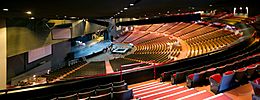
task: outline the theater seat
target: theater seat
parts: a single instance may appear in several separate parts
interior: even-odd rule
[[[171,84],[174,85],[172,84],[177,84],[185,81],[185,72],[176,72],[175,74],[171,75]]]
[[[78,100],[78,98],[77,93],[74,94],[66,96],[56,98],[59,100]]]
[[[236,70],[235,71],[235,81],[239,84],[243,84],[247,82],[247,78],[246,74],[247,68],[241,68]]]
[[[78,98],[80,99],[89,98],[91,96],[95,96],[95,90],[90,91],[86,92],[78,93]]]
[[[252,85],[254,93],[252,96],[253,100],[259,100],[260,96],[260,78],[255,79],[254,81],[250,81],[251,85]]]
[[[99,85],[99,88],[102,89],[112,87],[114,85],[112,83],[108,83],[108,84]]]
[[[114,86],[113,87],[113,92],[117,92],[125,90],[129,89],[128,88],[127,83],[122,84],[124,85]]]
[[[247,68],[246,75],[247,73],[247,78],[249,79],[253,79],[256,75],[257,77],[257,75],[256,71],[257,67],[256,65],[252,65],[245,67]]]
[[[92,96],[91,95],[90,100],[112,100],[112,94],[110,93],[105,94],[96,96]]]
[[[233,87],[234,81],[234,72],[232,71],[228,71],[224,73],[222,77],[221,76],[220,74],[215,74],[209,77],[211,78],[209,78],[210,84],[210,88],[212,92],[216,93],[216,94],[227,90]]]
[[[196,73],[188,75],[186,79],[187,87],[191,88],[192,87],[204,85],[203,84],[202,82],[203,82],[205,78],[204,77],[205,71],[203,71],[199,73]]]
[[[108,87],[110,88],[100,89],[96,89],[96,95],[101,95],[106,94],[112,92],[112,87]]]
[[[125,80],[121,80],[123,81],[115,82],[111,83],[114,85],[112,86],[117,86],[124,85],[125,84]]]
[[[131,89],[127,90],[117,92],[113,92],[113,100],[129,100],[133,99],[133,90]]]

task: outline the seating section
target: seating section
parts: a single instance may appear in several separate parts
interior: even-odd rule
[[[52,81],[62,76],[63,75],[64,75],[77,68],[87,63],[84,61],[77,61],[76,63],[71,66],[67,66],[57,69],[53,70],[52,69],[48,75],[44,75],[47,77],[47,81]]]
[[[118,58],[118,59],[109,60],[110,63],[114,71],[119,71],[120,70],[120,66],[123,65],[131,64],[135,63],[139,63],[136,61],[130,60],[122,58]]]
[[[182,86],[172,85],[168,83],[162,83],[154,81],[154,82],[145,83],[145,84],[136,85],[132,87],[128,87],[131,88],[133,91],[134,97],[135,99],[148,100],[184,100],[182,99],[189,100],[196,100],[209,99],[207,100],[213,99],[222,98],[222,100],[229,100],[231,99],[227,96],[223,94],[219,95],[215,95],[211,93],[206,90],[199,90],[192,88],[189,89],[189,88]]]
[[[81,90],[66,92],[67,93],[62,93],[54,95],[54,98],[50,100],[76,100],[80,99],[85,100],[129,100],[133,99],[133,91],[132,89],[128,89],[128,87],[127,83],[123,80],[123,81],[109,83],[107,84],[103,84],[87,88],[81,89]]]
[[[188,57],[191,57],[203,54],[210,52],[212,52],[230,44],[237,40],[240,37],[238,36],[237,36],[231,32],[226,30],[219,29],[212,32],[209,32],[205,34],[200,35],[195,33],[191,35],[198,35],[191,38],[189,37],[186,41],[190,47],[190,51]],[[186,39],[188,36],[186,37],[182,37]]]
[[[100,74],[106,74],[105,61],[100,61],[96,62],[91,62],[87,64],[75,72],[72,73],[65,77],[66,78],[82,77],[83,76],[85,77],[92,76]]]
[[[162,38],[147,42],[136,45],[136,50],[133,54],[126,56],[127,58],[136,59],[141,60],[139,61],[144,61],[148,62],[152,61],[158,63],[169,62],[174,61],[174,58],[178,56],[180,54],[181,48],[182,47],[174,45],[175,42],[177,42],[177,40],[172,40],[167,37],[162,37]]]

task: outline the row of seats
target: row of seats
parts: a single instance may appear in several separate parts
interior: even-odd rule
[[[238,37],[234,34],[224,33],[227,31],[221,32],[215,31],[217,32],[212,32],[215,34],[210,34],[210,36],[199,38],[193,39],[193,41],[189,41],[187,42],[190,47],[190,51],[188,57],[191,57],[203,54],[210,52],[212,52],[216,50],[218,50],[232,43],[238,39],[240,37]],[[226,35],[219,35],[219,34],[223,33],[221,34],[228,34]]]
[[[226,71],[226,72],[222,74],[218,73],[211,76],[210,77],[209,79],[210,83],[210,88],[212,92],[217,93],[223,92],[225,91],[233,88],[243,84],[249,79],[251,79],[255,77],[260,75],[260,63],[258,63],[250,66],[239,68],[240,69]]]
[[[82,89],[77,91],[70,91],[65,93],[59,94],[54,98],[51,100],[79,100],[77,99],[84,100],[129,100],[133,98],[133,93],[132,89],[128,89],[128,87],[127,82],[126,84],[124,80],[122,81],[109,83],[107,84],[98,85],[93,87],[87,88]]]
[[[161,63],[162,62],[167,62],[174,61],[174,58],[178,56],[180,54],[181,48],[182,47],[173,45],[177,40],[172,40],[167,37],[162,37],[164,38],[157,39],[157,40],[144,43],[143,43],[136,45],[136,50],[133,54],[126,56],[127,58],[138,59],[142,61],[149,61],[153,60],[153,61]]]
[[[161,82],[162,81],[165,81],[172,80],[172,84],[177,84],[185,81],[186,77],[187,76],[196,72],[196,71],[198,72],[212,68],[215,68],[216,66],[231,65],[233,65],[229,63],[232,63],[238,60],[245,58],[254,54],[259,50],[258,42],[255,42],[249,47],[233,53],[234,56],[231,56],[231,58],[224,57],[223,60],[206,65],[203,66],[198,68],[191,67],[186,68],[186,70],[180,71],[171,70],[166,72],[163,72],[160,77]],[[193,68],[195,69],[190,69]]]
[[[60,68],[55,70],[51,70],[50,73],[46,75],[47,79],[47,83],[48,81],[52,81],[65,74],[83,65],[87,63],[86,61],[78,61],[77,63],[71,66],[67,66],[63,67]]]

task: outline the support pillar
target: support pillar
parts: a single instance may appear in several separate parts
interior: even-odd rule
[[[6,25],[6,21],[5,19],[1,19],[0,17],[0,90],[5,89],[6,89],[6,84],[7,84],[6,82],[7,78],[6,74],[7,76],[7,59],[6,61],[7,57],[7,41],[6,43],[7,39],[7,32]]]

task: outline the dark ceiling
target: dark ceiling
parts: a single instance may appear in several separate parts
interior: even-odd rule
[[[1,9],[0,14],[4,17],[28,17],[33,16],[37,18],[63,18],[65,15],[68,18],[73,16],[81,18],[109,18],[113,16],[122,10],[125,11],[115,17],[133,17],[148,16],[152,16],[169,13],[185,12],[202,10],[206,10],[217,9],[227,11],[232,11],[232,7],[236,7],[245,6],[243,7],[249,6],[249,9],[257,9],[256,3],[259,5],[256,0],[197,0],[31,0],[33,1],[27,0],[6,0],[0,4]],[[32,15],[27,15],[25,12],[28,11],[32,11]],[[131,7],[129,5],[131,2],[135,5]],[[8,9],[8,11],[3,11],[4,7]],[[129,9],[124,10],[125,6]],[[250,12],[255,13],[255,10]]]

